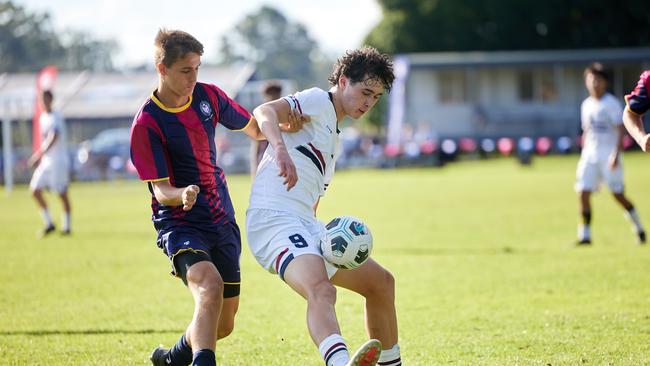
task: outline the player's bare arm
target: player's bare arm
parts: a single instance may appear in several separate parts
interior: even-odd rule
[[[286,147],[282,138],[281,131],[279,126],[281,122],[288,122],[292,111],[288,104],[283,100],[276,100],[261,105],[256,108],[253,113],[258,123],[260,129],[264,134],[271,145],[272,145],[276,155],[276,161],[280,170],[280,176],[285,178],[284,183],[289,191],[296,183],[298,178],[295,166],[289,155]]]
[[[30,157],[27,164],[31,167],[38,165],[42,157],[53,145],[59,137],[59,132],[53,131],[46,136],[45,140],[42,145],[41,148]]]
[[[625,108],[623,119],[624,125],[627,130],[644,152],[650,152],[650,134],[647,133],[644,128],[642,115],[637,114],[632,111],[628,108]]]
[[[281,132],[288,132],[293,133],[302,130],[303,124],[311,121],[311,117],[307,115],[303,115],[296,111],[290,109],[289,113],[286,120],[278,123],[279,128]],[[261,130],[258,123],[254,121],[248,124],[244,129],[243,132],[253,139],[256,140],[266,140],[265,136]]]
[[[183,206],[183,210],[187,211],[191,210],[196,201],[198,194],[200,190],[198,186],[194,185],[179,188],[172,186],[169,180],[162,180],[164,181],[152,182],[154,194],[158,202],[166,206]]]

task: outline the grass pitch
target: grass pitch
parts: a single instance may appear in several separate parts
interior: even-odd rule
[[[437,169],[343,171],[338,173],[320,206],[319,217],[323,220],[345,213],[363,218],[372,229],[375,240],[373,257],[392,271],[397,281],[397,304],[403,365],[650,365],[650,247],[637,247],[632,229],[606,190],[593,197],[593,247],[573,248],[578,218],[577,199],[572,189],[577,156],[536,159],[531,167],[521,167],[511,159],[460,163]],[[175,342],[190,320],[193,307],[191,297],[180,281],[169,276],[169,262],[155,246],[155,234],[151,224],[148,192],[143,182],[81,183],[72,185],[73,237],[52,236],[39,241],[34,237],[41,220],[25,186],[8,195],[0,191],[0,256],[0,365],[147,365],[149,352],[160,343],[169,346]],[[305,302],[274,276],[259,267],[245,246],[242,255],[243,286],[235,333],[218,343],[217,357],[219,365],[323,365],[305,327]],[[646,225],[650,225],[650,196],[645,188],[650,180],[650,155],[626,154],[626,189]],[[362,299],[346,290],[339,290],[337,309],[342,331],[352,349],[365,340]],[[233,176],[228,181],[242,229],[250,182],[247,176]],[[59,219],[60,206],[52,195],[47,196],[54,218]]]

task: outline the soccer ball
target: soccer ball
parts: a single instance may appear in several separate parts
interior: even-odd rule
[[[360,219],[350,216],[337,216],[326,225],[327,232],[327,236],[325,240],[321,241],[321,248],[324,258],[330,263],[336,267],[342,269],[353,269],[358,267],[364,263],[369,257],[372,249],[372,235],[369,229]]]

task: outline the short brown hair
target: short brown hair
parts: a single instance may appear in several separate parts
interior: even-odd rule
[[[583,76],[585,77],[589,74],[592,74],[605,80],[605,81],[609,81],[609,71],[605,68],[603,64],[598,62],[594,62],[585,68]]]
[[[282,85],[280,82],[276,81],[270,81],[266,83],[265,83],[262,89],[262,95],[267,98],[271,100],[273,100],[277,99],[281,96],[282,90]]]
[[[168,30],[163,28],[159,30],[156,36],[154,44],[155,46],[155,63],[157,64],[161,63],[167,67],[171,67],[172,64],[189,53],[193,52],[203,56],[203,45],[195,38],[191,35],[181,30]]]
[[[355,83],[363,81],[367,78],[374,79],[382,83],[386,91],[390,91],[395,77],[393,71],[393,63],[389,56],[381,53],[376,49],[372,47],[363,47],[363,48],[351,51],[347,51],[345,55],[337,60],[332,73],[328,79],[331,85],[337,85],[342,74]]]

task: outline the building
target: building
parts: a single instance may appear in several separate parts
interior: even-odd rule
[[[152,69],[134,72],[116,73],[70,72],[72,71],[59,72],[54,83],[53,92],[55,96],[54,108],[62,112],[66,120],[68,140],[71,150],[71,158],[74,159],[78,145],[94,137],[100,132],[108,129],[129,128],[135,115],[144,101],[157,86],[157,75]],[[27,181],[30,173],[26,166],[26,160],[31,153],[32,129],[32,121],[36,99],[36,73],[6,74],[0,74],[0,121],[11,121],[10,138],[1,141],[10,141],[10,153],[5,148],[1,162],[7,161],[4,155],[11,154],[15,181],[20,182]],[[243,63],[229,66],[203,66],[199,75],[199,80],[216,84],[230,96],[236,99],[240,91],[254,79],[255,65]],[[237,149],[248,152],[248,145],[240,147],[236,142],[229,145],[231,155]],[[241,159],[234,159],[221,156],[236,165]],[[245,165],[241,170],[245,171],[249,168]],[[239,168],[234,166],[227,169]]]
[[[542,136],[577,136],[579,132],[579,114],[580,104],[587,95],[583,80],[583,69],[592,62],[600,61],[613,70],[611,89],[614,95],[620,98],[635,87],[641,70],[650,68],[650,48],[626,48],[622,49],[592,49],[576,50],[420,53],[397,55],[395,59],[396,80],[389,100],[389,121],[388,144],[398,148],[402,143],[402,132],[405,127],[412,130],[424,125],[432,129],[439,138],[464,138]]]

